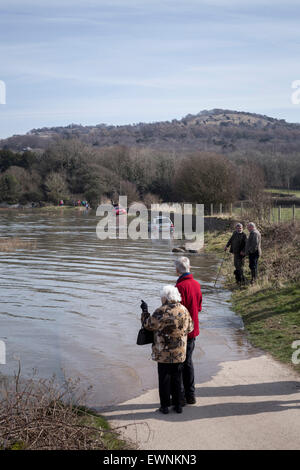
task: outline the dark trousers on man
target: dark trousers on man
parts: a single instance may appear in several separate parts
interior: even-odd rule
[[[256,279],[257,278],[258,270],[258,266],[259,252],[257,251],[253,253],[249,253],[249,266],[251,273],[252,277],[252,281]]]
[[[244,266],[244,257],[237,253],[235,253],[234,256],[234,265],[235,269],[234,274],[235,274],[236,282],[239,284],[244,283],[245,281],[243,270]]]
[[[182,371],[182,393],[181,391],[182,398],[189,398],[194,397],[195,393],[194,367],[193,365],[192,356],[195,346],[195,338],[188,338],[187,343],[186,359],[183,364]]]
[[[166,407],[170,406],[170,399],[172,394],[172,402],[174,406],[179,406],[180,402],[181,385],[182,367],[182,363],[162,363],[158,362],[159,393],[161,407]]]

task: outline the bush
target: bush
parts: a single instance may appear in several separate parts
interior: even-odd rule
[[[183,159],[180,163],[175,176],[175,193],[178,201],[187,201],[193,203],[212,204],[227,204],[232,202],[237,198],[238,188],[236,167],[224,156],[211,153],[198,153]]]
[[[56,382],[55,375],[50,379],[43,379],[35,380],[35,376],[21,384],[19,372],[12,383],[5,382],[0,393],[0,449],[18,450],[22,449],[31,450],[79,450],[96,449],[101,450],[126,448],[126,444],[118,439],[117,434],[110,430],[108,423],[100,416],[78,404],[85,399],[84,394],[79,394],[79,380],[75,381],[68,379],[61,386]]]

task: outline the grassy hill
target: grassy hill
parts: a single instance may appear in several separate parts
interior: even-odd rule
[[[97,147],[119,145],[157,148],[161,150],[190,151],[197,150],[212,151],[220,153],[231,153],[237,151],[245,151],[254,150],[264,152],[297,152],[300,144],[300,124],[295,124],[258,114],[218,109],[205,110],[195,115],[189,114],[181,119],[169,121],[148,123],[138,123],[129,125],[115,126],[103,124],[92,126],[84,126],[76,124],[71,124],[65,127],[57,127],[33,129],[24,135],[15,135],[9,138],[0,140],[0,148],[8,148],[19,151],[27,147],[34,149],[45,149],[51,143],[61,138],[77,138],[87,144]]]

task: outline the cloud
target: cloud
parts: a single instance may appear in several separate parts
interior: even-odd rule
[[[11,128],[11,133],[24,128],[40,127],[40,123],[52,125],[68,122],[126,122],[168,119],[199,111],[205,108],[221,107],[264,111],[288,109],[291,81],[300,78],[300,70],[297,59],[300,36],[295,0],[285,2],[262,0],[243,1],[231,0],[107,0],[2,0],[0,10],[0,39],[1,79],[7,83],[7,106],[1,108],[0,118],[5,129]]]

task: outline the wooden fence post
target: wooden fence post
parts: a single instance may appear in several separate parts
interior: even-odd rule
[[[213,216],[213,205],[211,202],[210,207],[210,215]]]
[[[281,206],[278,206],[278,222],[282,221],[281,220]]]
[[[230,217],[232,217],[233,209],[233,205],[231,202],[230,207]]]
[[[219,214],[222,215],[222,203],[220,203],[220,209]]]
[[[293,204],[292,209],[292,213],[293,223],[295,223],[295,214],[296,216],[295,211],[295,204]]]
[[[243,203],[241,200],[241,218],[243,215]]]

